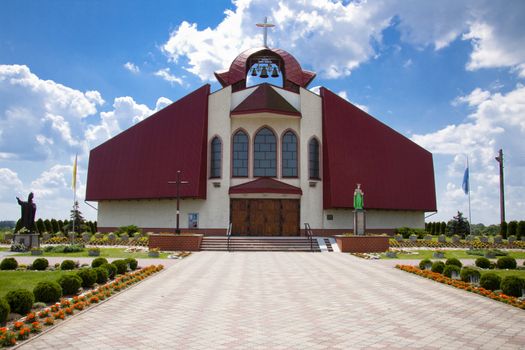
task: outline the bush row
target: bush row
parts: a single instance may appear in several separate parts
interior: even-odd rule
[[[14,312],[20,314],[25,314],[29,312],[35,302],[53,303],[58,301],[64,295],[75,295],[81,287],[86,288],[91,288],[95,283],[102,284],[106,283],[109,278],[113,278],[118,274],[123,274],[127,272],[128,268],[133,271],[137,269],[138,261],[132,258],[116,260],[110,263],[104,258],[97,258],[92,261],[92,268],[83,268],[74,273],[64,275],[59,278],[57,282],[43,281],[38,283],[35,287],[32,292],[25,289],[19,289],[8,292],[5,299],[0,298],[0,323],[5,322],[10,312]],[[3,270],[17,268],[18,262],[13,258],[4,258],[0,264]],[[50,263],[44,258],[39,258],[34,260],[32,269],[45,270]],[[68,260],[64,260],[61,265],[61,269],[68,270],[75,268],[75,262]]]
[[[438,273],[450,278],[458,275],[460,279],[465,282],[478,281],[481,287],[491,291],[500,290],[508,296],[521,297],[524,289],[525,291],[525,280],[516,276],[507,276],[503,278],[499,277],[496,273],[489,272],[482,275],[476,268],[466,267],[461,268],[462,264],[458,259],[452,258],[445,262],[439,261],[433,262],[427,258],[420,261],[419,266],[421,270],[426,270],[430,269],[433,272]],[[500,269],[516,269],[516,260],[511,257],[503,257],[497,260],[496,266]],[[492,264],[487,258],[478,258],[475,265],[481,268],[489,268]]]

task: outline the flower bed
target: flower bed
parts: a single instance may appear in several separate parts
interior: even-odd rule
[[[487,297],[491,299],[505,303],[525,310],[525,301],[521,299],[485,289],[485,288],[475,286],[467,282],[450,278],[439,273],[428,270],[422,270],[416,266],[408,265],[396,265],[396,268],[413,274],[433,280],[437,282],[449,285],[453,287],[461,289]]]
[[[76,313],[102,301],[114,294],[119,292],[157,272],[163,270],[163,265],[152,265],[141,269],[118,276],[113,280],[95,289],[69,299],[62,299],[58,302],[37,312],[31,312],[21,319],[0,329],[0,346],[4,347],[16,345],[18,340],[24,340],[29,338],[31,334],[39,333],[47,327],[53,326],[58,322]]]
[[[417,239],[416,241],[405,240],[401,241],[391,238],[389,241],[390,247],[397,248],[415,248],[419,247],[438,248],[443,248],[486,249],[525,249],[525,241],[515,241],[511,243],[506,242],[502,243],[484,242],[477,240],[468,241],[466,240],[461,240],[456,243],[450,241],[444,242],[433,241],[421,239]]]

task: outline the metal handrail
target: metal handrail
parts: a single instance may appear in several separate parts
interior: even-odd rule
[[[305,223],[305,232],[310,242],[311,250],[313,253],[313,233],[309,224],[310,223]]]
[[[227,251],[230,252],[230,242],[232,226],[232,223],[229,223],[229,226],[227,232]]]

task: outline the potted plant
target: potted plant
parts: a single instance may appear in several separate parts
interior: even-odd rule
[[[148,255],[150,257],[159,257],[160,253],[160,252],[159,248],[151,248],[150,250],[149,248]]]
[[[100,256],[100,248],[96,247],[93,247],[88,249],[88,255],[91,256]]]
[[[34,256],[38,256],[43,254],[43,250],[41,248],[33,247],[35,248],[31,248],[31,255]]]

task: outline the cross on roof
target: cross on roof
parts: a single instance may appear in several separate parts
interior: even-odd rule
[[[256,26],[258,27],[262,27],[263,29],[264,41],[263,45],[265,46],[263,47],[268,47],[267,44],[267,32],[268,28],[274,27],[276,25],[267,22],[267,17],[265,17],[264,22],[265,23],[257,23]]]

